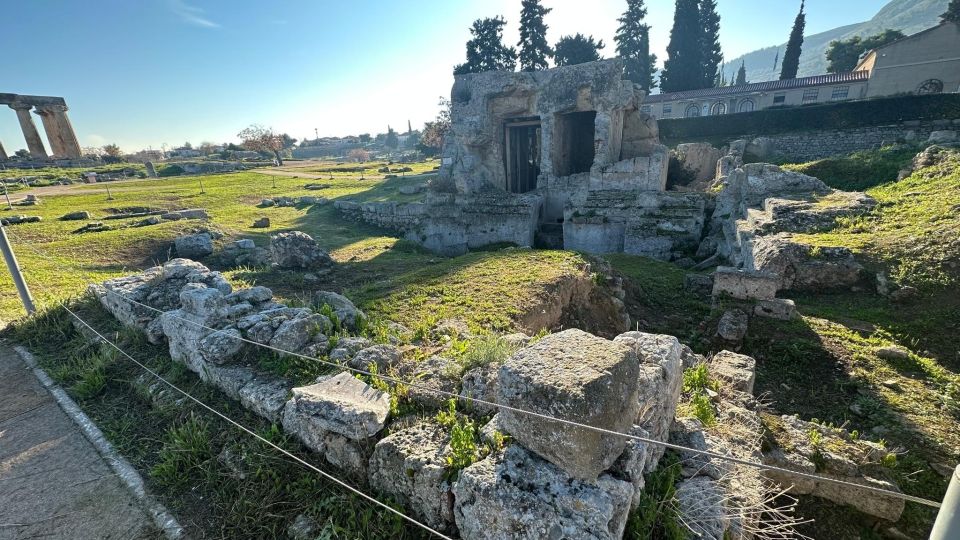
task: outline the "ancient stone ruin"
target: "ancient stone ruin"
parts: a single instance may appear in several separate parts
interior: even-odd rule
[[[31,157],[35,159],[44,159],[51,157],[66,159],[77,159],[81,157],[81,150],[72,126],[66,112],[68,108],[63,98],[58,97],[23,95],[0,93],[0,105],[7,105],[16,112],[19,123]],[[30,114],[31,110],[41,118],[45,133],[51,147],[51,153],[47,152],[33,119]],[[0,162],[9,158],[0,143]]]
[[[659,143],[656,120],[639,111],[645,94],[623,77],[620,60],[607,60],[534,72],[489,72],[457,76],[452,91],[452,132],[446,137],[439,176],[422,202],[408,205],[337,203],[338,209],[379,224],[405,231],[408,237],[439,253],[454,254],[497,242],[573,249],[596,253],[623,252],[669,259],[671,252],[698,245],[703,224],[704,196],[696,193],[665,193],[668,149]]]

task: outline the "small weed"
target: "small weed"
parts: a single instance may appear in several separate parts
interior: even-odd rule
[[[467,347],[459,357],[459,362],[465,371],[478,367],[489,365],[497,365],[502,363],[517,351],[517,346],[508,342],[499,336],[489,335],[479,337],[468,343]]]
[[[683,374],[683,391],[686,393],[702,392],[708,389],[716,391],[718,388],[718,383],[710,378],[708,369],[705,363],[686,369]]]
[[[435,419],[439,424],[450,431],[450,440],[451,454],[446,458],[447,472],[447,477],[451,479],[455,478],[461,470],[471,465],[491,449],[486,447],[485,452],[481,452],[481,448],[478,442],[478,431],[473,420],[457,414],[455,399],[449,399],[446,410],[441,410],[436,414]],[[503,443],[504,438],[498,442]]]
[[[638,507],[630,514],[626,527],[624,538],[631,540],[685,540],[688,536],[688,532],[681,523],[675,504],[676,484],[681,474],[681,461],[673,452],[667,452],[661,460],[657,469],[648,476],[644,490],[640,493]]]
[[[161,483],[172,486],[183,486],[198,473],[204,473],[211,458],[210,436],[208,423],[203,419],[192,414],[186,420],[169,428],[164,437],[163,445],[158,454],[159,461],[151,471],[151,475]]]
[[[693,416],[700,420],[704,426],[709,427],[716,424],[716,415],[714,411],[713,406],[708,396],[701,392],[697,392],[693,396],[690,401],[691,412]]]

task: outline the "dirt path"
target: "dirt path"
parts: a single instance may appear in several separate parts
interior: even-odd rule
[[[152,521],[90,443],[14,351],[0,342],[0,540],[33,538],[94,539],[146,539],[163,538],[153,526]]]

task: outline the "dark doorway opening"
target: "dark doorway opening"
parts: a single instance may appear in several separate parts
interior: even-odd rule
[[[505,122],[505,159],[507,182],[507,191],[514,193],[524,193],[536,189],[540,168],[541,144],[541,125],[539,117],[511,119]]]
[[[595,154],[594,140],[596,111],[585,111],[557,115],[555,126],[555,134],[554,171],[557,176],[566,176],[579,173],[589,172],[594,160]]]

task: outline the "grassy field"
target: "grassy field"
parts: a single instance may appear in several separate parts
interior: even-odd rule
[[[563,278],[586,276],[589,260],[578,253],[510,248],[476,252],[453,258],[439,257],[376,227],[347,221],[330,205],[293,208],[259,208],[256,203],[266,197],[307,195],[362,202],[417,200],[421,195],[400,195],[399,187],[427,182],[435,161],[418,165],[419,175],[386,179],[375,170],[384,164],[364,164],[364,172],[343,170],[356,165],[300,163],[284,170],[326,176],[322,179],[272,176],[257,172],[112,183],[110,202],[99,186],[77,186],[68,194],[44,197],[40,206],[17,208],[16,213],[43,216],[43,222],[8,227],[28,279],[42,305],[82,293],[88,280],[124,275],[169,258],[171,241],[181,232],[205,225],[222,231],[226,241],[243,237],[266,247],[272,232],[295,229],[310,233],[339,263],[333,272],[308,285],[301,272],[278,272],[263,268],[223,268],[233,283],[269,285],[281,298],[302,302],[312,289],[342,291],[375,317],[401,322],[421,335],[443,318],[461,318],[475,332],[507,332]],[[940,499],[947,483],[932,465],[948,466],[960,459],[960,438],[955,427],[960,418],[960,357],[955,338],[960,328],[960,296],[957,292],[960,256],[960,156],[895,183],[889,172],[906,158],[884,150],[838,158],[844,165],[828,183],[859,182],[881,203],[869,214],[814,235],[796,235],[807,243],[849,246],[872,272],[885,272],[896,282],[920,289],[914,302],[896,304],[868,286],[855,291],[793,295],[803,318],[789,322],[755,319],[740,352],[758,358],[756,391],[775,413],[847,426],[899,453],[894,473],[906,493]],[[173,508],[196,517],[213,537],[276,537],[296,513],[305,512],[322,520],[331,538],[375,536],[411,537],[410,530],[305,474],[194,410],[175,410],[147,402],[135,371],[105,353],[81,344],[60,311],[39,319],[18,337],[30,341],[42,360],[140,469],[151,471],[151,484]],[[712,353],[722,345],[713,337],[721,308],[683,288],[685,271],[671,264],[621,254],[606,257],[615,271],[625,278],[626,306],[641,330],[673,334],[699,352]],[[104,221],[121,227],[100,233],[74,234],[83,223],[56,219],[69,211],[88,210],[97,218],[133,205],[170,209],[203,207],[212,215],[209,223],[182,221],[132,228],[132,220]],[[869,519],[849,509],[804,497],[801,514],[818,520],[803,531],[814,538],[874,538]],[[203,387],[156,348],[121,330],[109,319],[97,320],[155,366],[235,414],[244,414],[236,404]],[[925,536],[934,517],[931,510],[910,503],[898,529],[913,537]],[[0,273],[0,319],[16,319],[22,312],[8,275]],[[252,457],[243,471],[255,480],[248,489],[221,456],[226,448]],[[266,423],[244,416],[258,429],[298,452],[299,448]],[[892,345],[906,349],[906,356],[892,360],[877,352]],[[251,229],[253,220],[266,216],[272,220],[270,229]],[[303,189],[309,182],[331,185],[317,192]],[[790,165],[796,170],[813,171],[817,163]],[[34,253],[30,246],[55,256],[53,262]],[[91,317],[103,313],[87,305]]]

